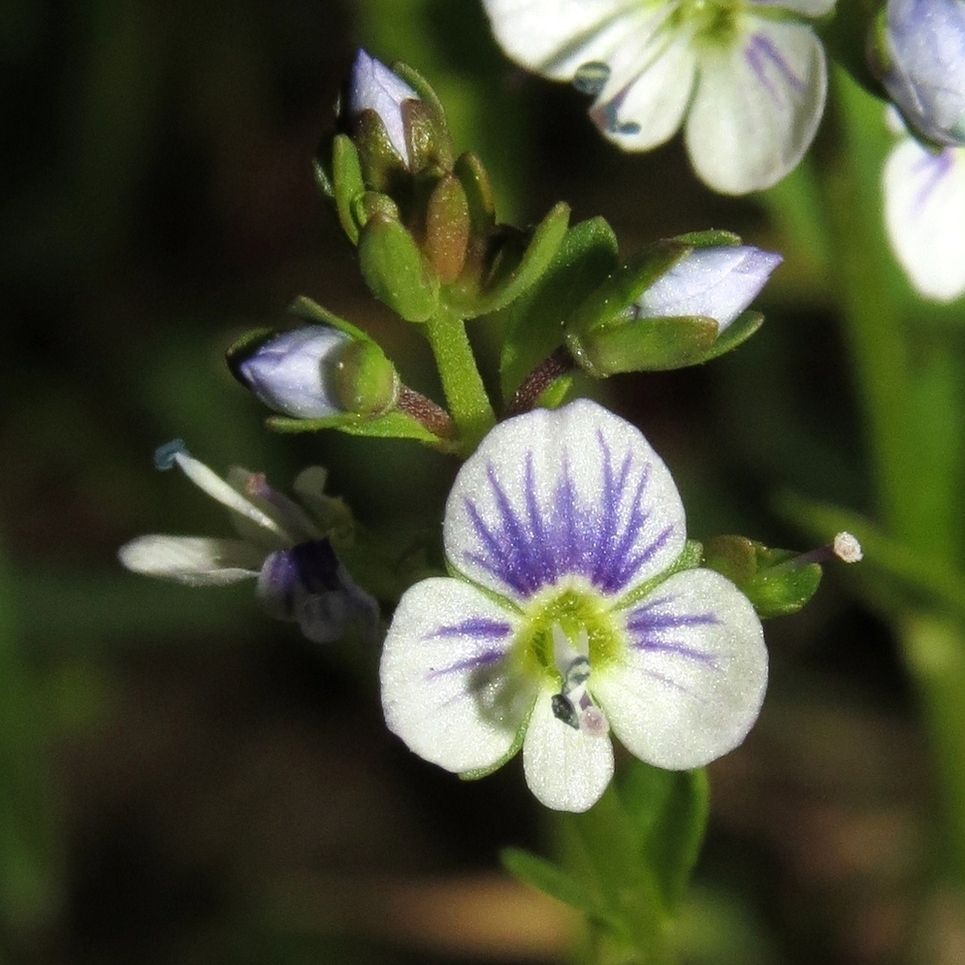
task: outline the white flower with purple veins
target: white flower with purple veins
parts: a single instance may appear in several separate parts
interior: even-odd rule
[[[510,57],[526,67],[556,80],[572,80],[578,88],[596,97],[590,116],[605,135],[625,150],[647,151],[669,140],[683,125],[688,154],[699,177],[718,192],[740,194],[774,185],[797,165],[813,138],[823,111],[826,93],[826,65],[823,49],[809,22],[830,12],[835,0],[520,0],[483,0],[497,38]]]
[[[595,403],[583,399],[556,411],[538,410],[499,423],[459,471],[445,511],[444,544],[453,577],[426,579],[403,594],[386,638],[381,665],[382,698],[388,726],[423,758],[465,776],[480,776],[500,766],[522,747],[525,777],[536,798],[551,808],[580,812],[592,806],[606,788],[615,767],[609,731],[637,758],[667,769],[700,767],[740,744],[757,717],[766,685],[767,659],[760,622],[750,602],[725,577],[706,569],[672,570],[686,546],[684,511],[669,471],[636,428]]]
[[[256,597],[268,614],[277,619],[296,622],[309,640],[322,643],[337,640],[353,628],[364,638],[374,639],[378,631],[378,605],[373,598],[354,583],[333,549],[328,534],[345,528],[349,518],[344,503],[323,494],[326,472],[320,467],[309,467],[298,476],[293,486],[305,508],[270,487],[263,475],[232,466],[226,481],[186,452],[180,439],[157,449],[154,462],[160,470],[177,465],[196,486],[228,508],[239,538],[231,539],[150,534],[136,538],[119,549],[120,562],[131,571],[192,586],[226,585],[250,579],[256,580]]]
[[[932,152],[906,133],[893,149],[886,162],[883,174],[885,224],[892,249],[916,290],[924,297],[943,302],[951,301],[965,293],[965,148],[948,147]]]

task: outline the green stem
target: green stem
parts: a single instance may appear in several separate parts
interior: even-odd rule
[[[495,415],[479,373],[463,320],[442,307],[439,312],[426,322],[426,333],[434,354],[448,408],[457,427],[462,441],[461,448],[463,455],[469,455],[495,423]]]

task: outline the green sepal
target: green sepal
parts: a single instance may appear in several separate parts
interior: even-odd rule
[[[764,317],[762,313],[755,311],[748,311],[743,313],[728,326],[716,339],[710,350],[698,361],[702,363],[716,358],[738,347],[755,334],[764,322]]]
[[[584,221],[568,229],[548,268],[539,280],[513,304],[507,323],[500,363],[500,378],[504,398],[508,398],[528,373],[563,343],[563,325],[572,307],[581,303],[616,269],[619,260],[617,239],[609,224],[601,217]]]
[[[265,420],[268,428],[283,433],[317,432],[322,430],[333,429],[352,435],[379,438],[409,439],[424,443],[444,452],[451,452],[454,448],[452,441],[442,439],[430,431],[420,422],[406,413],[395,410],[376,417],[368,417],[351,413],[322,419],[296,419],[285,416],[272,416]]]
[[[358,113],[351,122],[352,140],[356,148],[365,186],[376,191],[391,193],[398,183],[409,177],[409,169],[404,158],[399,154],[390,139],[381,116],[373,108],[367,108]],[[408,103],[415,102],[403,102],[403,107]]]
[[[384,193],[366,190],[356,195],[351,204],[351,215],[359,231],[375,216],[381,216],[390,220],[400,221],[399,209],[394,200]]]
[[[287,312],[305,321],[317,324],[328,325],[344,332],[355,340],[369,342],[377,344],[367,333],[305,296],[297,296],[289,306]]]
[[[390,69],[411,88],[415,91],[421,101],[432,108],[444,121],[445,118],[445,109],[440,99],[431,86],[420,73],[403,61],[396,61],[391,65]]]
[[[412,322],[424,322],[435,312],[437,305],[438,283],[427,270],[421,253],[411,235],[401,223],[383,215],[374,215],[359,233],[358,252],[361,270],[367,285],[376,297],[406,320]]]
[[[357,150],[349,137],[343,134],[339,134],[334,137],[332,148],[332,183],[337,214],[342,227],[352,244],[358,244],[359,230],[352,213],[352,205],[355,198],[365,190],[365,186]]]
[[[447,296],[450,307],[465,319],[497,311],[507,306],[539,279],[548,267],[566,233],[570,211],[569,206],[561,202],[554,207],[532,232],[524,232],[504,226],[499,235],[490,236],[482,262],[474,273],[469,265],[463,277],[473,276],[450,287]]]
[[[342,351],[334,377],[335,393],[339,403],[344,410],[364,416],[373,416],[385,413],[396,406],[400,382],[394,366],[377,344],[372,341],[354,341]]]
[[[598,917],[602,911],[596,898],[581,879],[547,860],[517,848],[504,848],[500,853],[500,859],[505,869],[525,884],[589,916]]]
[[[705,542],[703,565],[727,577],[746,595],[762,619],[796,613],[806,604],[817,590],[822,574],[821,566],[816,563],[797,566],[792,563],[797,554],[792,551],[768,548],[743,536],[727,535],[713,538]]]
[[[579,365],[593,377],[603,378],[620,373],[638,371],[663,371],[694,365],[706,359],[714,348],[718,333],[718,325],[714,319],[696,316],[683,316],[628,320],[610,327],[600,326],[576,339],[567,339],[568,347]]]
[[[739,235],[722,229],[710,229],[701,231],[691,232],[675,236],[672,240],[697,248],[734,247],[741,245],[743,241]]]
[[[456,159],[452,172],[462,185],[467,201],[470,224],[470,233],[483,239],[495,224],[495,205],[492,185],[488,175],[478,156],[471,152],[465,152]]]
[[[275,329],[261,327],[244,334],[235,340],[225,351],[224,355],[227,366],[236,379],[244,385],[248,385],[246,380],[240,375],[239,365],[252,355],[258,348],[277,334]]]
[[[402,103],[401,107],[411,172],[418,173],[432,166],[448,173],[453,164],[454,152],[444,114],[428,102],[409,100]]]
[[[466,194],[459,180],[451,174],[445,174],[438,181],[430,194],[426,208],[425,221],[425,254],[441,284],[448,284],[454,281],[462,271],[465,263],[470,229],[470,215]]]

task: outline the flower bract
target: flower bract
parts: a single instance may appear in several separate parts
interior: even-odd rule
[[[751,604],[728,579],[703,568],[673,570],[686,546],[684,511],[669,471],[636,428],[593,402],[583,400],[556,411],[538,410],[499,423],[460,470],[446,506],[443,541],[453,577],[428,579],[408,589],[399,603],[385,642],[381,666],[383,704],[388,726],[422,757],[459,774],[477,777],[499,766],[522,748],[525,777],[536,798],[551,808],[583,812],[599,799],[615,768],[610,733],[641,760],[669,769],[697,768],[739,745],[758,715],[766,684],[767,660],[761,624]]]
[[[496,37],[510,56],[526,67],[557,80],[572,80],[580,89],[595,96],[591,116],[604,135],[626,150],[649,150],[670,139],[683,125],[687,148],[696,173],[709,186],[723,193],[739,194],[771,186],[795,167],[812,141],[822,114],[826,95],[826,64],[823,48],[808,20],[828,14],[834,0],[546,0],[484,0]]]
[[[296,622],[305,636],[316,643],[337,640],[352,629],[365,639],[374,639],[378,631],[378,605],[371,596],[355,584],[333,548],[329,536],[346,528],[347,510],[340,501],[324,495],[325,471],[319,467],[306,468],[295,481],[295,488],[307,509],[270,487],[264,476],[233,466],[226,481],[188,454],[179,439],[159,449],[154,459],[160,469],[177,465],[198,487],[227,507],[239,537],[232,539],[151,534],[136,538],[119,549],[119,559],[128,570],[193,586],[226,585],[250,579],[256,581],[256,598],[271,617]]]
[[[899,140],[886,161],[883,177],[885,223],[890,244],[915,289],[926,298],[944,302],[950,301],[965,293],[965,148],[948,147],[936,152],[927,149],[911,136],[905,135]]]

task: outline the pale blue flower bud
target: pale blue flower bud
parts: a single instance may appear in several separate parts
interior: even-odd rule
[[[273,410],[295,418],[312,419],[325,418],[344,414],[346,410],[340,401],[337,385],[338,370],[346,349],[355,342],[350,335],[334,327],[321,325],[308,325],[274,335],[256,347],[242,360],[231,365],[235,375],[261,401]]]
[[[883,45],[882,81],[892,99],[910,125],[928,139],[940,144],[965,144],[965,0],[888,0]]]
[[[386,66],[360,49],[354,63],[349,85],[348,107],[349,115],[354,117],[368,109],[372,110],[379,116],[392,146],[408,166],[410,161],[406,140],[404,121],[401,108],[405,100],[419,100],[418,94]]]
[[[633,317],[642,318],[697,316],[711,318],[717,322],[719,333],[725,330],[747,307],[763,288],[771,273],[783,260],[779,254],[764,251],[753,246],[736,245],[695,248],[663,274],[632,306]]]

